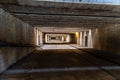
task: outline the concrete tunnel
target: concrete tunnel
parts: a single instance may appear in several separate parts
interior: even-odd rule
[[[120,80],[120,0],[0,0],[0,80]]]

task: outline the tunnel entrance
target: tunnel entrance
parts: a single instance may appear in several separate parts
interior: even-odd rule
[[[77,39],[76,37],[75,39],[75,34],[73,33],[44,33],[44,37],[43,35],[44,39],[44,44],[78,44],[76,43]]]
[[[71,32],[69,32],[69,29],[64,29],[64,31],[62,31],[58,32],[56,29],[56,32],[53,28],[53,30],[49,30],[49,28],[44,28],[47,30],[44,30],[40,28],[36,27],[36,33],[37,37],[36,35],[36,41],[37,45],[41,46],[47,44],[57,44],[55,45],[60,44],[70,44],[68,45],[72,44],[73,46],[73,44],[78,46],[79,48],[82,47],[80,48],[84,47],[88,48],[92,48],[92,35],[91,30],[85,30],[78,32],[74,32],[78,30],[71,30]],[[65,32],[66,31],[68,32]]]

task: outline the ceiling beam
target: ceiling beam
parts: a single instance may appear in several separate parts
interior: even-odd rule
[[[74,28],[72,27],[77,28],[98,28],[105,27],[109,25],[114,25],[111,23],[112,24],[107,23],[109,24],[104,23],[106,24],[102,23],[97,23],[99,24],[93,23],[95,24],[91,23],[93,24],[89,23],[76,23],[72,22],[74,23],[70,22],[72,23],[68,22],[45,22],[31,21],[24,21],[34,26],[45,27],[65,27],[63,28],[68,27],[68,28],[70,27]]]
[[[29,15],[23,14],[14,14],[14,15],[24,21],[31,21],[35,22],[33,21],[46,22],[74,22],[78,23],[76,22],[82,23],[86,23],[84,22],[88,23],[92,23],[90,24],[95,23],[120,23],[120,18],[112,17],[104,17],[96,16],[98,17],[94,16],[77,16],[73,15],[75,16],[69,15],[34,15],[36,14],[32,15],[34,14]]]

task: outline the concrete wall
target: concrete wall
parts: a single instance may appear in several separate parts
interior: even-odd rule
[[[6,69],[11,65],[25,56],[30,53],[34,50],[34,46],[36,46],[36,38],[35,29],[31,26],[25,23],[13,16],[6,12],[2,9],[0,9],[0,73],[4,71]],[[23,46],[25,47],[19,47],[21,46]],[[26,47],[24,46],[28,46],[29,47]]]
[[[77,38],[75,34],[70,34],[70,43],[73,44],[77,44],[77,42],[78,36]]]
[[[93,46],[92,44],[93,48],[98,49],[100,50],[100,46],[99,39],[100,41],[99,36],[99,30],[98,29],[94,29],[93,31],[92,29],[92,38]]]
[[[1,9],[0,10],[0,42],[3,42],[13,44],[19,44],[17,45],[21,44],[24,45],[22,44],[26,45],[30,44],[28,45],[35,45],[36,43],[36,41],[34,37],[35,37],[35,34],[32,32],[34,32],[34,28],[33,27],[29,25],[14,17],[8,13]]]
[[[120,54],[120,24],[118,25],[113,25],[103,28],[92,30],[92,34],[93,36],[92,35],[93,39],[93,47],[100,50],[103,50],[118,54]]]

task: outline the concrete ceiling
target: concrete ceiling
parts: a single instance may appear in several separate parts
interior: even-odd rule
[[[56,27],[58,28],[54,27],[37,27],[37,26],[35,27],[39,29],[39,31],[46,33],[73,33],[83,31],[89,31],[91,29],[78,28],[64,28],[58,27],[60,28]]]
[[[40,1],[24,0],[0,0],[1,7],[5,9],[5,10],[9,12],[13,15],[17,17],[25,22],[30,24],[34,26],[41,27],[68,27],[85,28],[98,28],[107,26],[116,24],[120,24],[120,5],[109,5],[95,4],[71,3],[53,2],[44,1]]]

